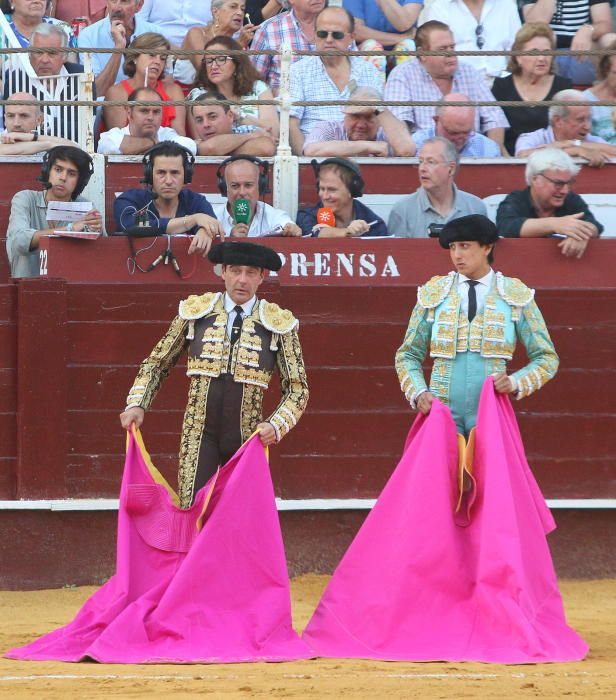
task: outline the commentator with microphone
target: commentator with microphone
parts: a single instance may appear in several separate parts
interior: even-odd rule
[[[148,236],[187,233],[193,236],[188,252],[206,255],[216,237],[224,238],[224,232],[205,196],[194,192],[184,185],[191,184],[194,166],[194,156],[182,146],[173,142],[165,141],[155,145],[143,155],[143,181],[146,189],[131,189],[119,195],[114,202],[114,218],[118,232],[131,236]]]
[[[302,232],[287,213],[262,201],[263,196],[269,193],[269,163],[251,155],[236,155],[228,158],[221,163],[216,174],[219,191],[225,199],[221,202],[214,205],[214,212],[221,223],[227,236],[238,237],[282,236],[300,236]]]
[[[305,236],[336,237],[389,236],[384,220],[358,200],[363,194],[365,185],[358,165],[349,159],[338,157],[330,157],[319,163],[315,160],[311,162],[315,175],[319,202],[314,206],[298,210],[297,223]]]

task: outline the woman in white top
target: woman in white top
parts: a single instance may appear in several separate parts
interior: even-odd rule
[[[192,100],[205,91],[218,91],[230,100],[272,100],[273,96],[271,91],[261,79],[259,74],[246,54],[239,54],[234,56],[218,55],[206,55],[203,59],[192,90],[187,97]],[[279,121],[276,106],[261,104],[259,105],[239,105],[231,108],[236,115],[236,124],[254,126],[267,130],[270,135],[276,139],[279,133]],[[232,38],[218,35],[205,44],[204,50],[242,50],[241,45]]]

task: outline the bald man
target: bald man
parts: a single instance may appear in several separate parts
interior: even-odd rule
[[[420,151],[425,141],[436,136],[440,136],[452,142],[462,157],[498,158],[502,155],[499,144],[487,137],[474,131],[475,119],[475,108],[471,106],[461,106],[457,103],[470,101],[468,96],[458,93],[450,93],[443,98],[444,105],[437,108],[433,117],[434,126],[429,128],[417,130],[412,135],[413,146],[412,156]]]
[[[35,104],[29,105],[6,104],[4,112],[4,120],[5,128],[0,134],[0,155],[5,156],[31,155],[48,150],[54,146],[63,145],[77,146],[77,144],[67,139],[41,134],[39,129],[45,120],[40,106]],[[35,97],[27,92],[15,93],[8,98],[8,102],[27,101],[35,101]]]

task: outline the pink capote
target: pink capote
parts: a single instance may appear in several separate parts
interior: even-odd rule
[[[494,391],[492,377],[483,387],[478,411],[474,467],[477,491],[469,525],[463,528],[455,524],[454,511],[458,497],[456,428],[448,408],[435,399],[429,417],[419,416],[411,428],[401,461],[334,574],[303,636],[318,656],[424,661],[435,660],[517,663],[571,661],[584,658],[589,647],[567,624],[545,535],[556,526],[525,459],[521,439],[509,398]]]
[[[199,493],[189,511],[174,506],[175,495],[152,464],[138,434],[129,436],[124,474],[121,489],[118,528],[117,573],[88,600],[71,623],[23,647],[9,651],[6,656],[17,659],[78,661],[88,657],[104,663],[171,663],[279,661],[311,657],[309,649],[292,628],[289,581],[269,467],[258,434],[251,438]]]

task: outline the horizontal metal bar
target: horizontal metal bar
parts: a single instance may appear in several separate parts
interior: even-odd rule
[[[59,512],[74,511],[117,511],[119,506],[119,499],[54,499],[52,500],[8,500],[0,501],[0,511],[33,510],[45,510]],[[346,510],[369,510],[376,504],[376,499],[282,499],[277,498],[276,503],[278,511],[315,511]],[[547,499],[548,506],[552,509],[578,509],[583,510],[606,509],[616,509],[616,498],[600,499],[573,499]]]

